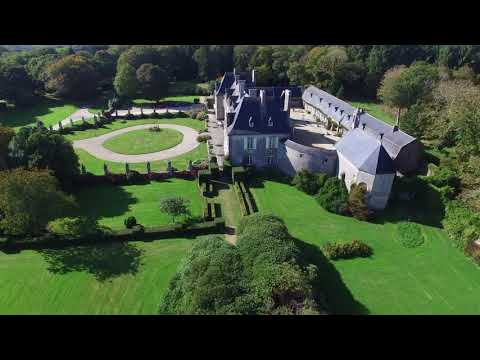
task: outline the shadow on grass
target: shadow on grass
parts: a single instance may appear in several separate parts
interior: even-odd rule
[[[97,280],[102,282],[126,274],[135,275],[142,264],[142,259],[143,251],[133,245],[126,243],[113,243],[90,246],[68,247],[70,248],[51,250],[43,250],[39,251],[42,255],[48,264],[48,271],[57,274],[65,274],[76,271],[85,272],[93,275]]]
[[[78,211],[73,215],[80,216],[87,216],[99,220],[102,218],[107,218],[121,216],[130,210],[130,206],[135,204],[139,201],[132,194],[126,191],[121,186],[110,185],[104,184],[106,185],[97,185],[93,187],[80,189],[75,195],[79,206]]]
[[[318,267],[319,276],[318,280],[314,286],[314,292],[316,299],[326,297],[327,305],[330,313],[342,315],[369,315],[369,310],[365,306],[356,300],[342,279],[340,274],[332,263],[328,260],[317,246],[309,244],[295,238],[295,242],[302,254],[302,259],[307,263],[312,263]]]
[[[54,112],[49,108],[64,105],[60,101],[50,100],[41,100],[39,103],[31,106],[19,107],[6,112],[0,114],[0,122],[7,126],[14,127],[18,127],[30,125],[35,124],[38,117],[42,116],[47,115]]]

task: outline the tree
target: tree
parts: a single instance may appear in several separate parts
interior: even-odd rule
[[[7,168],[7,164],[8,146],[12,138],[14,137],[15,133],[13,129],[9,127],[3,126],[2,127],[0,123],[0,171],[5,169]]]
[[[168,215],[172,216],[172,222],[175,222],[175,217],[183,215],[187,215],[189,212],[188,205],[189,207],[189,201],[181,197],[168,197],[170,198],[165,198],[160,201],[160,210]]]
[[[33,79],[29,75],[25,68],[24,64],[20,64],[17,60],[13,60],[3,63],[0,62],[0,98],[6,99],[20,106],[32,104],[35,100],[34,92],[35,86]]]
[[[140,90],[144,98],[151,100],[159,101],[159,99],[167,95],[168,91],[168,85],[169,83],[167,73],[159,67],[155,65],[149,64],[142,64],[136,72],[136,76],[139,84]]]
[[[31,127],[24,127],[19,130],[12,140],[9,158],[13,166],[21,166],[30,169],[50,169],[63,186],[69,187],[73,177],[79,174],[79,162],[78,157],[74,150],[71,142],[65,139],[62,135],[47,131],[46,129],[39,129]]]
[[[367,190],[365,184],[352,184],[349,195],[348,202],[348,208],[352,215],[356,218],[360,220],[367,220],[371,217],[372,213],[368,207],[367,202]]]
[[[47,90],[52,91],[59,97],[74,99],[88,99],[93,97],[97,92],[99,77],[92,59],[79,55],[69,55],[48,66],[48,75]]]
[[[196,241],[187,258],[182,262],[177,273],[172,279],[160,306],[160,314],[186,314],[190,315],[199,314],[205,315],[210,314],[242,314],[235,305],[238,298],[246,293],[242,261],[237,248],[217,236],[209,236]]]
[[[10,171],[4,171],[0,172],[0,230],[9,235],[35,235],[41,233],[49,221],[65,214],[75,206],[73,198],[58,190],[58,184],[56,179],[46,170],[38,171],[31,171],[23,169],[17,169]]]
[[[116,69],[116,65],[117,57],[110,52],[106,50],[100,50],[95,53],[93,57],[93,61],[97,70],[99,74],[102,79],[112,79],[115,73]]]
[[[253,55],[257,49],[257,45],[235,45],[233,51],[234,65],[237,71],[246,71],[249,69],[249,65]]]
[[[320,188],[324,183],[326,179],[324,174],[316,174],[312,173],[307,170],[302,170],[296,174],[291,183],[296,186],[300,190],[310,195],[316,194]]]
[[[325,209],[330,212],[338,214],[345,214],[348,209],[348,191],[343,181],[335,177],[331,177],[325,181],[325,183],[316,196],[317,202]]]
[[[137,93],[139,86],[138,81],[136,77],[136,72],[134,67],[127,63],[121,66],[119,65],[117,68],[117,73],[114,82],[114,87],[117,94],[122,97],[133,98],[137,95]]]

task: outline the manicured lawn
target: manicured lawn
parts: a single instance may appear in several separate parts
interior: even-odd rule
[[[421,225],[421,229],[424,235],[424,244],[416,248],[407,248],[402,245],[397,230],[397,223],[417,210],[413,209],[391,209],[375,223],[361,222],[352,218],[331,214],[322,209],[311,196],[306,195],[290,185],[272,181],[266,181],[252,190],[260,211],[273,213],[283,218],[292,235],[301,241],[310,257],[318,264],[330,302],[337,313],[361,313],[367,311],[372,314],[480,314],[480,268],[454,247],[442,229],[433,226]],[[328,241],[349,241],[355,238],[367,242],[374,250],[373,258],[346,260],[328,262],[317,249]]]
[[[106,161],[98,159],[81,149],[75,149],[75,151],[79,157],[80,163],[84,165],[87,171],[97,175],[103,175],[104,171],[103,164],[106,163],[110,171],[116,173],[121,173],[125,172],[125,164],[122,163]],[[198,147],[191,151],[180,156],[170,159],[172,163],[172,166],[180,170],[184,170],[187,168],[189,160],[193,161],[206,159],[207,155],[207,148],[206,143],[201,143]],[[151,171],[166,171],[168,160],[157,161],[151,162]],[[130,170],[135,170],[146,174],[146,163],[130,163]]]
[[[40,103],[31,107],[10,110],[4,113],[0,112],[0,123],[15,128],[16,130],[23,126],[34,125],[38,119],[43,122],[45,126],[56,125],[59,121],[63,120],[75,112],[79,108],[73,104],[67,104],[63,102],[51,99],[45,99]]]
[[[152,314],[156,314],[162,297],[181,260],[187,253],[196,239],[179,238],[159,240],[148,242],[137,242],[122,244],[112,244],[87,248],[78,247],[52,251],[43,254],[36,251],[23,251],[17,254],[5,254],[0,251],[0,314]]]
[[[120,229],[124,228],[124,218],[131,216],[135,216],[138,222],[145,226],[157,226],[169,224],[173,221],[171,218],[159,210],[159,202],[161,198],[171,196],[182,196],[190,201],[190,210],[193,216],[200,216],[202,210],[200,194],[196,181],[192,181],[174,178],[158,182],[153,182],[143,185],[136,185],[120,186],[106,185],[84,188],[80,189],[76,196],[79,206],[78,215],[91,216],[99,220],[100,224],[107,226],[113,229]]]
[[[171,148],[181,143],[183,139],[183,135],[181,132],[171,129],[161,129],[161,131],[152,131],[148,129],[142,129],[123,134],[110,139],[103,143],[104,147],[116,153],[133,155],[151,153],[160,151]]]
[[[113,131],[132,126],[147,124],[174,124],[178,125],[187,126],[199,131],[204,129],[205,125],[203,121],[187,118],[174,118],[170,119],[149,119],[127,120],[118,120],[108,124],[96,129],[92,129],[81,131],[77,131],[72,134],[66,136],[66,138],[73,141],[78,140],[99,136]],[[88,123],[93,123],[93,120],[89,120]]]
[[[371,115],[393,126],[397,122],[394,116],[383,109],[384,105],[380,103],[371,102],[367,102],[347,101],[353,106],[362,108]]]

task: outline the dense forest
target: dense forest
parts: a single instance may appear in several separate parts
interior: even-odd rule
[[[294,84],[303,86],[313,84],[343,99],[381,102],[386,109],[399,117],[401,129],[421,139],[426,148],[430,163],[429,171],[435,182],[449,201],[445,210],[445,229],[467,244],[480,235],[480,194],[479,190],[480,180],[480,97],[479,79],[480,67],[480,45],[346,45],[342,46],[306,45],[132,45],[77,45],[58,47],[35,47],[28,51],[11,51],[11,47],[0,47],[0,101],[0,111],[12,106],[30,106],[46,95],[68,100],[89,100],[107,94],[125,98],[143,97],[156,100],[168,94],[170,85],[176,82],[209,83],[209,91],[213,90],[215,81],[232,68],[241,71],[255,69],[258,85]]]

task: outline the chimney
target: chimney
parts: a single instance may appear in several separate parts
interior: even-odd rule
[[[288,90],[288,89],[284,91],[284,106],[283,110],[286,112],[289,112],[290,108],[290,100],[291,90]]]
[[[251,76],[251,80],[252,84],[255,84],[255,69],[252,69]]]
[[[395,132],[399,130],[398,125],[394,125],[393,128],[393,132]]]
[[[249,96],[252,97],[257,97],[257,89],[251,88],[249,89],[248,90]]]
[[[262,116],[262,120],[266,111],[266,93],[264,89],[261,89],[260,92],[260,108]]]
[[[238,85],[239,83],[239,96],[242,97],[245,91],[245,85],[246,81],[244,80],[239,80]]]
[[[236,71],[234,67],[233,69],[233,75],[235,76],[236,75]]]
[[[227,119],[226,117],[227,122],[227,126],[230,126],[231,125],[233,121],[235,116],[235,112],[229,112],[225,115],[227,115]]]
[[[397,111],[396,121],[396,125],[397,129],[399,128],[400,112],[401,111],[399,107]]]
[[[380,134],[380,143],[383,139],[384,133],[380,133],[379,136]]]
[[[363,123],[362,126],[362,130],[365,130],[366,126],[366,123]]]

